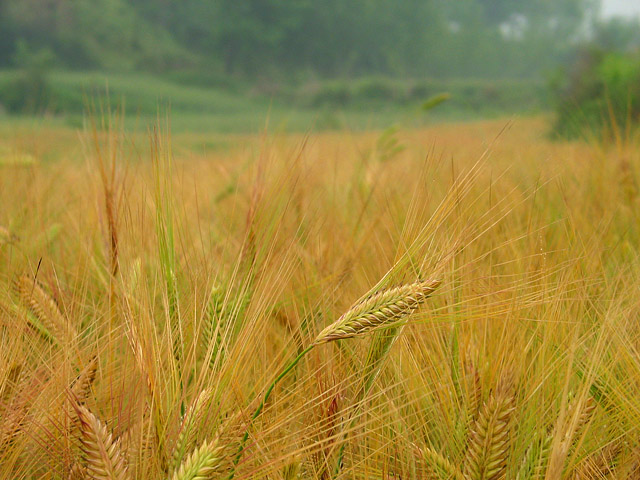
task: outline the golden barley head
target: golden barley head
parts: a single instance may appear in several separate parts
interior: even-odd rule
[[[398,321],[411,314],[434,292],[441,282],[437,280],[430,280],[400,286],[376,293],[355,304],[335,322],[323,330],[317,337],[313,344],[318,344],[352,337],[366,333],[379,326]]]

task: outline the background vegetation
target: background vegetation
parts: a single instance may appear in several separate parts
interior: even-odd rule
[[[593,135],[616,135],[611,129],[620,131],[637,124],[640,118],[640,31],[634,23],[618,19],[600,27],[593,42],[580,50],[572,64],[567,68],[562,78],[554,86],[557,115],[553,129],[557,134],[575,136],[587,133]]]
[[[370,0],[312,2],[308,0],[252,0],[243,2],[194,0],[106,0],[69,2],[53,0],[3,0],[1,8],[0,65],[11,66],[22,40],[35,49],[48,48],[54,53],[61,66],[74,69],[143,70],[159,72],[192,70],[201,72],[204,81],[207,74],[246,74],[258,79],[281,78],[292,75],[317,75],[324,77],[382,74],[394,77],[480,77],[484,78],[511,77],[522,78],[536,75],[566,59],[571,50],[571,39],[581,34],[585,19],[595,15],[596,3],[582,0],[538,1],[493,1],[467,0],[455,3],[438,0],[404,0],[397,2]]]
[[[599,18],[599,3],[591,0],[533,1],[508,1],[372,0],[313,2],[306,0],[213,1],[109,0],[67,2],[52,0],[3,0],[0,4],[0,112],[16,115],[48,114],[79,127],[87,97],[101,97],[113,105],[123,105],[130,117],[149,125],[159,106],[170,106],[177,128],[220,131],[257,130],[268,116],[288,129],[385,127],[395,122],[411,125],[422,124],[427,117],[418,113],[420,105],[434,95],[449,93],[449,100],[434,112],[439,119],[477,118],[508,113],[537,113],[557,107],[566,134],[583,108],[585,117],[594,118],[593,109],[583,97],[602,93],[597,87],[578,86],[578,82],[599,82],[621,99],[626,93],[626,82],[601,81],[596,71],[583,78],[587,63],[594,66],[608,51],[627,52],[638,46],[638,21]],[[384,112],[385,126],[373,112]]]

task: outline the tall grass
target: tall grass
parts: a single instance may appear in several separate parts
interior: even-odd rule
[[[394,133],[405,148],[388,157],[367,154],[378,145],[381,133],[246,137],[229,151],[207,154],[177,148],[165,128],[150,133],[151,147],[112,124],[88,124],[84,157],[72,147],[56,161],[0,165],[0,475],[15,479],[119,478],[259,478],[560,479],[637,478],[640,386],[637,209],[638,139],[630,135],[613,144],[549,143],[539,120],[520,120],[506,128],[498,121]],[[39,152],[60,143],[43,131]],[[4,133],[0,142],[15,151],[20,140]]]

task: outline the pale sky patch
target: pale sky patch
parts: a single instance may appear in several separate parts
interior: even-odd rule
[[[636,16],[640,16],[640,0],[602,0],[602,5],[601,9],[603,16],[607,17],[616,16],[624,16],[629,17]]]

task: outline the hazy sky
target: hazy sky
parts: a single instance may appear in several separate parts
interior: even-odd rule
[[[619,15],[623,15],[627,16],[632,15],[640,15],[640,0],[602,0],[602,11],[605,16]]]

